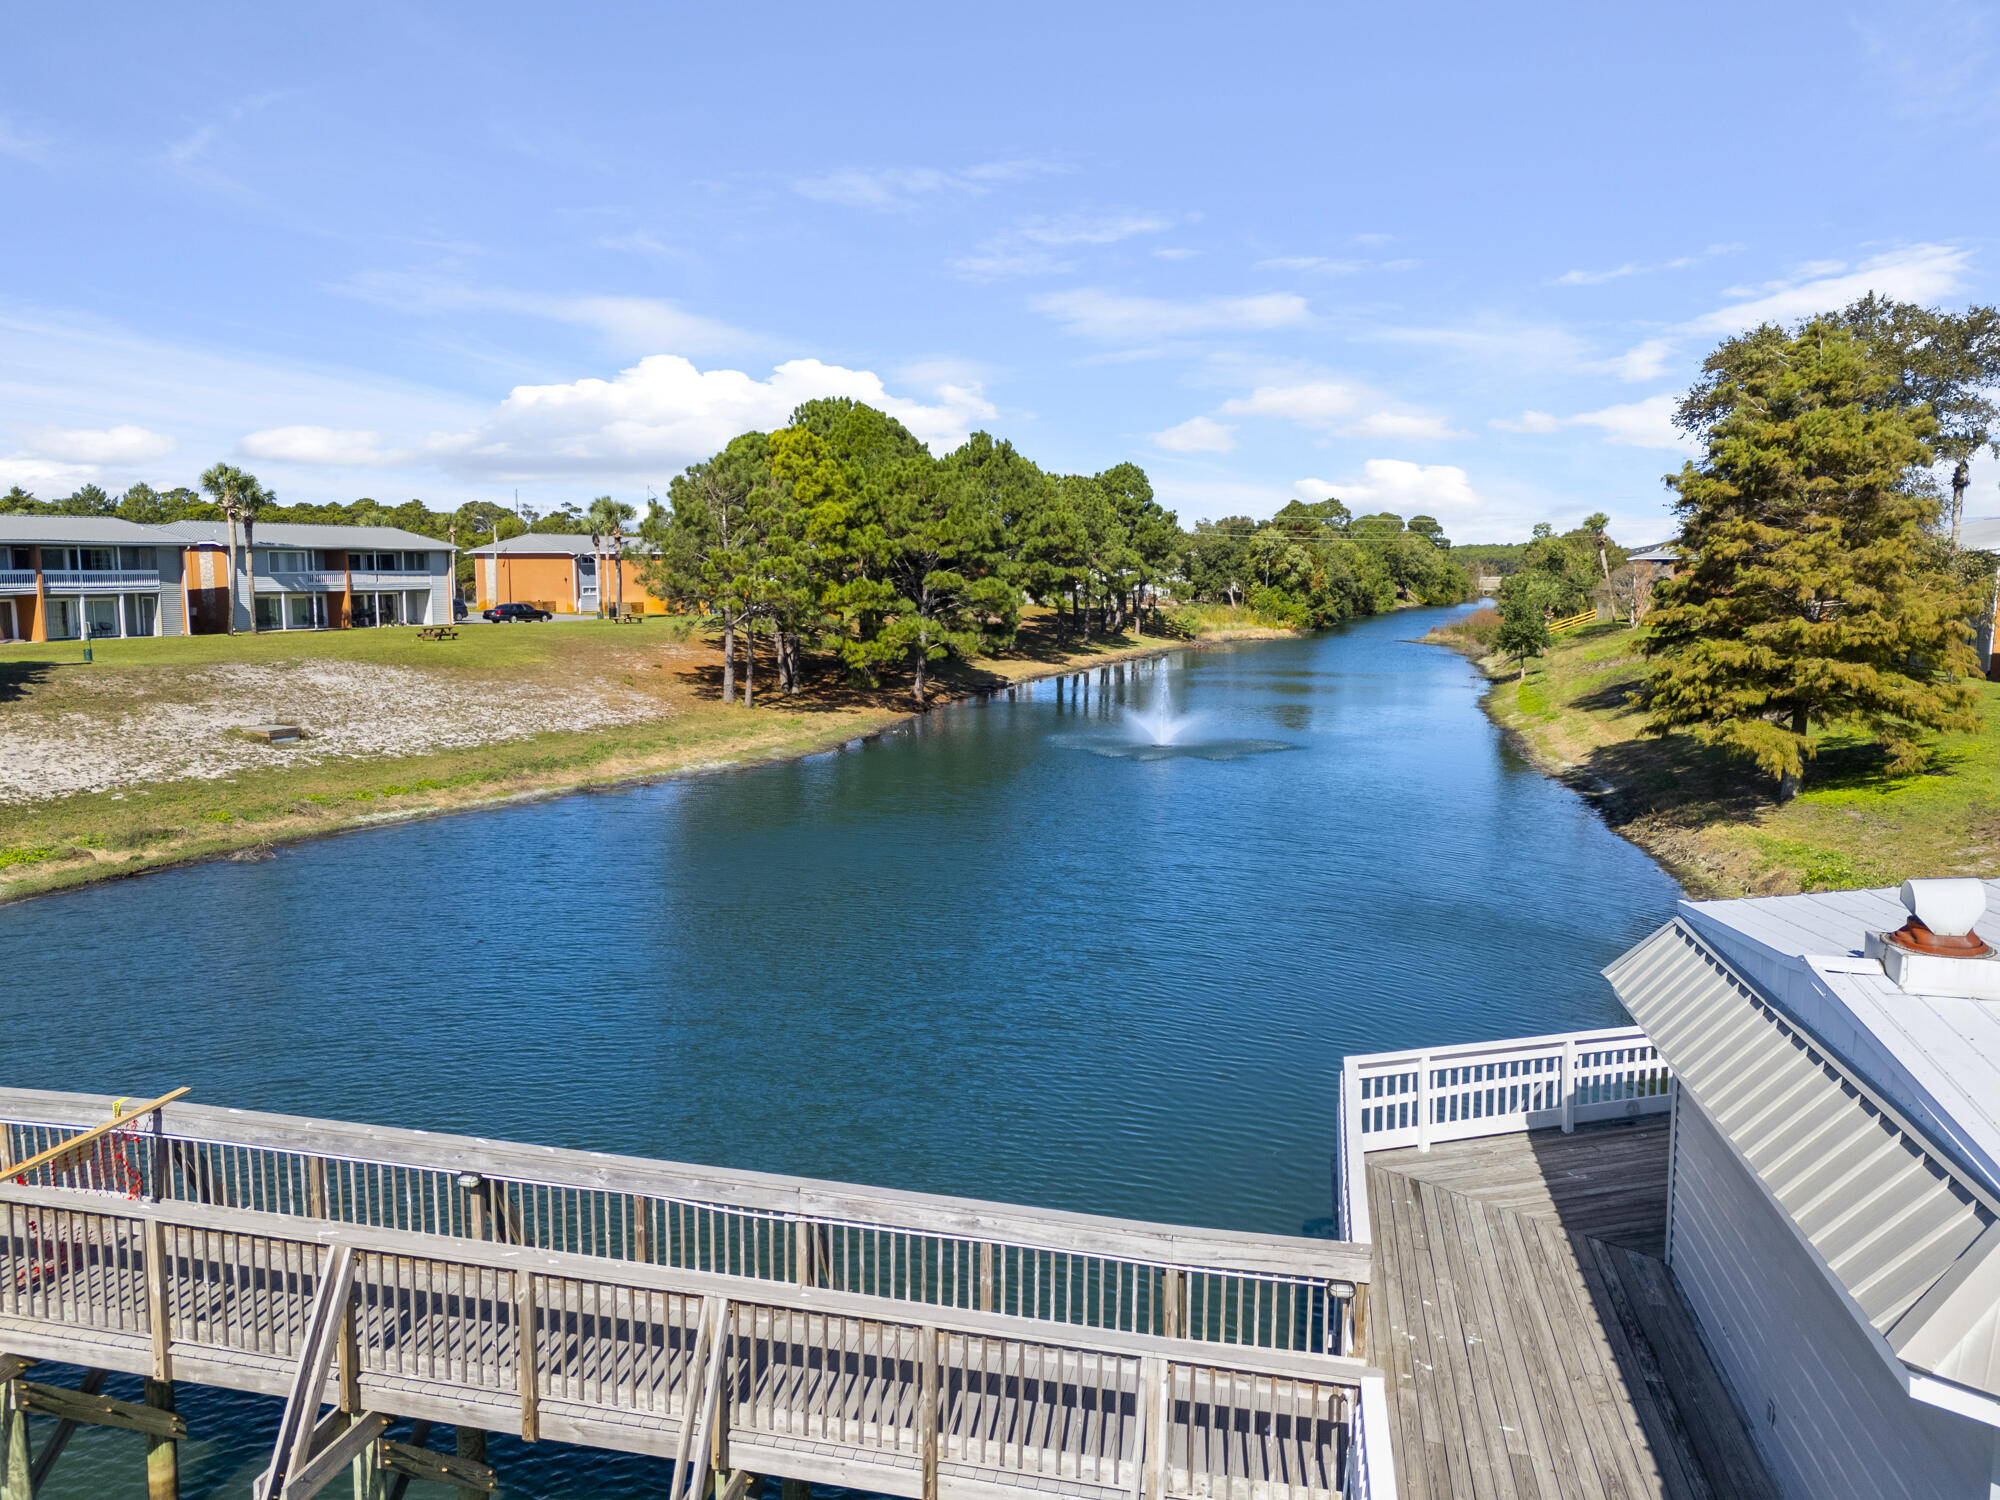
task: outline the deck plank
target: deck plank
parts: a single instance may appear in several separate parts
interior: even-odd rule
[[[1650,1118],[1562,1133],[1548,1130],[1368,1154],[1366,1160],[1375,1240],[1375,1304],[1383,1324],[1401,1492],[1425,1500],[1769,1500],[1777,1494],[1663,1260],[1669,1134],[1663,1119]]]

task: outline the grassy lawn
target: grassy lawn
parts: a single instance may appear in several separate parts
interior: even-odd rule
[[[2000,683],[1975,682],[1985,728],[1979,733],[1941,737],[1924,772],[1898,777],[1885,775],[1881,754],[1866,736],[1834,728],[1822,735],[1799,797],[1780,808],[1772,780],[1680,733],[1657,738],[1643,733],[1644,716],[1629,700],[1644,674],[1636,629],[1600,624],[1567,634],[1517,682],[1514,661],[1487,657],[1480,664],[1496,681],[1486,700],[1489,711],[1539,761],[1593,797],[1613,827],[1654,854],[1697,896],[1726,896],[1889,885],[1911,876],[1992,875],[2000,866]],[[1446,629],[1431,638],[1481,658],[1481,643]]]
[[[0,737],[29,792],[0,803],[0,901],[208,857],[263,858],[272,844],[398,818],[457,810],[504,799],[801,755],[880,730],[911,711],[906,692],[857,690],[833,669],[819,671],[796,699],[762,696],[775,679],[760,661],[756,707],[719,702],[720,650],[692,618],[666,618],[632,626],[596,622],[465,628],[456,642],[419,642],[410,629],[104,641],[86,667],[77,643],[0,648]],[[948,698],[1164,649],[1174,643],[1128,636],[1082,644],[1057,642],[1046,619],[1030,620],[1013,652],[946,669],[936,684]],[[349,695],[350,717],[382,721],[336,726],[301,749],[251,744],[233,726],[257,722],[283,702],[287,682],[333,678],[344,687],[387,680],[393,690],[373,700]],[[141,727],[196,722],[194,752],[224,758],[194,775],[152,775],[111,753],[91,789],[37,796],[35,766],[47,765],[47,787],[75,771],[75,746],[114,747]],[[527,698],[531,718],[558,725],[574,703],[615,702],[618,721],[511,734],[468,732],[467,718]],[[385,743],[422,742],[412,753],[325,753],[343,730]]]

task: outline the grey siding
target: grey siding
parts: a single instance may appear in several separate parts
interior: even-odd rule
[[[1693,1307],[1711,1352],[1740,1403],[1767,1464],[1786,1494],[1804,1500],[1846,1495],[1923,1500],[1989,1500],[1995,1449],[1993,1429],[1910,1398],[1874,1347],[1849,1307],[1700,1108],[1682,1092],[1676,1103],[1670,1253],[1677,1281]]]
[[[154,549],[161,581],[159,609],[162,635],[181,636],[186,630],[184,607],[184,553],[178,548],[165,546]]]

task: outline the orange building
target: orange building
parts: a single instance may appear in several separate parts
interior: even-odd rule
[[[643,575],[651,548],[627,541],[624,558],[601,557],[588,534],[531,533],[464,550],[474,563],[474,609],[482,611],[499,603],[524,603],[559,614],[593,614],[613,611],[619,605],[621,578],[625,612],[668,613],[668,603],[648,592]]]

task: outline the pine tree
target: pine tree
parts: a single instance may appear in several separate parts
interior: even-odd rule
[[[1793,795],[1814,748],[1813,728],[1846,720],[1864,725],[1886,751],[1891,772],[1906,772],[1924,763],[1923,731],[1974,728],[1970,692],[1956,677],[1971,670],[1969,599],[1924,563],[1939,504],[1926,474],[1936,424],[1927,407],[1884,400],[1890,378],[1863,342],[1833,319],[1812,321],[1790,335],[1768,327],[1730,345],[1683,412],[1685,424],[1705,435],[1706,453],[1666,481],[1678,493],[1683,571],[1657,586],[1646,652],[1653,662],[1646,689],[1652,732],[1686,728],[1778,778],[1780,800]]]

